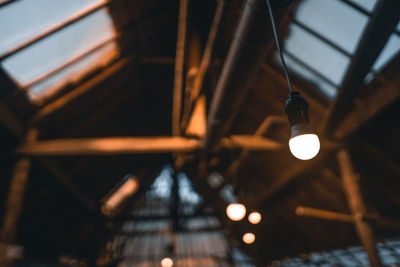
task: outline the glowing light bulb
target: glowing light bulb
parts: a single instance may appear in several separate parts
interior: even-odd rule
[[[292,154],[297,158],[303,160],[308,160],[314,158],[318,153],[320,149],[320,144],[318,136],[315,134],[301,134],[303,135],[299,135],[292,137],[289,141],[289,147]]]
[[[244,243],[249,244],[250,244],[254,243],[255,239],[255,235],[252,233],[246,233],[242,236],[244,237],[242,238]]]
[[[172,267],[173,265],[173,260],[171,258],[165,257],[167,258],[163,258],[161,261],[161,266],[164,267]]]
[[[226,209],[227,217],[233,221],[239,221],[243,219],[245,217],[246,213],[246,208],[243,204],[237,203],[232,203],[234,204],[229,204]]]
[[[251,212],[248,217],[249,222],[253,224],[258,224],[261,220],[262,217],[260,213],[258,212]]]

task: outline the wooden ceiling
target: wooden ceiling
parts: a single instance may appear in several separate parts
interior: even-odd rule
[[[355,219],[354,224],[296,215],[296,208],[303,206],[340,213],[383,216],[392,220],[400,220],[400,141],[400,101],[400,53],[369,83],[364,85],[363,80],[393,29],[392,21],[399,21],[399,15],[388,15],[386,10],[399,4],[392,0],[383,0],[367,27],[336,99],[330,101],[322,96],[314,85],[301,77],[294,77],[294,87],[309,100],[312,128],[319,131],[322,142],[321,152],[314,160],[303,162],[292,157],[286,145],[290,131],[283,107],[288,93],[286,81],[274,58],[271,38],[264,47],[265,59],[261,57],[261,65],[239,67],[254,68],[254,76],[239,95],[244,96],[237,102],[228,95],[221,106],[230,112],[232,102],[236,116],[225,119],[231,123],[216,143],[219,147],[211,149],[203,147],[203,136],[186,136],[181,126],[182,120],[190,118],[198,96],[203,94],[207,100],[205,107],[208,116],[218,90],[218,85],[238,21],[246,5],[243,0],[222,1],[189,1],[185,18],[185,1],[145,1],[120,0],[107,3],[109,11],[119,36],[117,42],[121,52],[118,58],[39,102],[30,101],[26,90],[19,88],[5,71],[0,70],[0,204],[1,221],[14,216],[18,219],[17,236],[8,239],[3,227],[2,242],[22,244],[27,249],[28,257],[46,259],[64,252],[76,253],[84,257],[95,257],[112,231],[109,220],[100,213],[100,200],[128,173],[137,173],[141,186],[140,194],[146,191],[165,163],[170,163],[187,174],[208,205],[214,209],[223,225],[240,240],[244,231],[253,231],[258,238],[255,244],[244,247],[258,266],[285,257],[362,243],[374,263],[372,224],[377,239],[400,236],[399,229]],[[69,154],[32,152],[28,146],[46,140],[89,138],[96,141],[104,137],[131,137],[133,142],[145,142],[137,137],[148,137],[150,145],[158,137],[167,138],[159,150],[137,152],[134,147],[126,154],[112,146],[113,153],[105,154],[95,149],[89,153],[80,153],[78,148]],[[242,200],[250,210],[259,210],[263,216],[262,224],[255,226],[244,221],[236,223],[229,222],[225,215],[226,202],[220,197],[219,188],[212,188],[207,182],[207,176],[215,170],[224,176],[223,185],[234,183],[240,189]],[[11,189],[22,160],[29,160],[31,167],[20,197]],[[185,142],[195,142],[193,147],[164,152],[172,136],[181,136]],[[361,194],[347,192],[348,186],[343,184],[344,177],[358,178]],[[290,20],[279,16],[283,34]],[[20,214],[13,206],[19,198],[22,206]],[[36,131],[38,136],[32,142],[25,138]],[[364,200],[359,206],[353,204],[355,199]],[[298,1],[291,6],[294,13]],[[347,167],[340,163],[343,157]]]

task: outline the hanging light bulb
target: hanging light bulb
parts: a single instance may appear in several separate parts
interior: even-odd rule
[[[301,96],[299,92],[291,92],[286,102],[285,109],[288,116],[289,122],[291,126],[291,137],[289,141],[289,147],[292,154],[297,158],[303,160],[308,160],[314,158],[318,153],[320,149],[320,144],[318,136],[313,132],[309,124],[308,110],[309,106],[305,98]]]
[[[305,98],[300,95],[299,92],[295,92],[293,88],[283,54],[279,43],[279,39],[271,6],[270,1],[266,0],[267,6],[277,48],[288,84],[290,93],[289,92],[289,97],[286,102],[285,108],[291,127],[291,137],[289,141],[289,147],[292,154],[297,158],[303,160],[307,160],[311,159],[317,155],[320,148],[320,144],[318,136],[312,131],[309,125],[308,110],[309,106]]]
[[[233,221],[238,221],[242,220],[245,217],[246,213],[246,206],[240,203],[232,203],[227,206],[226,211],[228,218],[232,220]]]
[[[252,224],[258,224],[261,220],[262,217],[260,213],[258,212],[251,212],[248,217],[249,222]]]
[[[172,267],[173,265],[173,260],[171,258],[165,257],[167,258],[163,258],[161,261],[161,266],[164,267]]]
[[[250,244],[254,243],[255,239],[255,235],[252,233],[245,233],[242,238],[244,243],[249,244]]]

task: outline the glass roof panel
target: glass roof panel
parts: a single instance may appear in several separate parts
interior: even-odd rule
[[[285,60],[291,72],[293,72],[313,84],[323,93],[330,99],[332,99],[336,96],[337,90],[337,88],[332,85],[311,71],[304,67],[294,60],[286,55]]]
[[[392,34],[378,58],[373,66],[373,71],[378,72],[390,61],[393,56],[400,52],[400,39],[399,35],[395,34]]]
[[[15,46],[37,35],[55,24],[63,21],[70,17],[77,12],[98,2],[104,2],[104,0],[70,0],[66,1],[60,0],[20,0],[5,6],[0,9],[0,41],[0,54],[1,54]]]
[[[368,17],[362,14],[354,9],[349,7],[346,3],[339,1],[304,0],[299,6],[295,15],[295,19],[336,44],[345,50],[350,53],[354,52],[364,29],[368,21]]]
[[[86,51],[103,41],[112,37],[115,33],[111,19],[104,8],[84,18],[80,21],[40,41],[13,55],[2,62],[4,69],[14,77],[22,86],[39,76],[49,72],[69,59]]]
[[[31,87],[30,94],[31,99],[38,100],[43,97],[50,95],[59,89],[65,86],[70,83],[76,83],[93,70],[97,68],[103,67],[114,59],[118,57],[119,51],[117,44],[115,42],[111,42],[98,50],[77,62],[39,83],[38,83]]]
[[[296,56],[300,60],[319,72],[335,84],[340,85],[351,59],[328,45],[322,41],[294,24],[289,25],[289,34],[284,44],[285,50]]]

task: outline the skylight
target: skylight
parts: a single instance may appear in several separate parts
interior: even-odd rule
[[[310,0],[303,0],[299,4],[290,24],[287,37],[284,41],[284,54],[291,71],[314,85],[329,98],[333,99],[342,83],[357,47],[373,12],[378,2],[377,0],[334,0],[330,1]],[[396,30],[392,35],[371,70],[370,78],[374,76],[373,73],[379,72],[400,50],[400,22]],[[372,79],[365,79],[366,83]]]
[[[152,198],[169,199],[171,195],[171,192],[173,184],[173,171],[172,166],[166,165],[162,170],[159,176],[155,180],[150,190],[147,194],[148,197]],[[187,204],[191,204],[195,205],[200,203],[202,200],[201,198],[194,189],[192,184],[190,180],[185,173],[178,173],[179,192],[179,196],[181,201]]]
[[[62,86],[69,82],[74,82],[95,68],[103,65],[115,58],[118,54],[118,47],[113,41],[116,37],[115,28],[106,8],[101,8],[107,1],[91,0],[71,0],[67,1],[39,0],[33,1],[21,0],[7,5],[0,9],[0,37],[2,41],[0,45],[0,56],[5,54],[24,43],[76,16],[80,16],[87,10],[94,10],[90,14],[67,26],[7,57],[1,62],[4,69],[17,81],[19,86],[23,88],[30,87],[30,92],[36,97]]]

